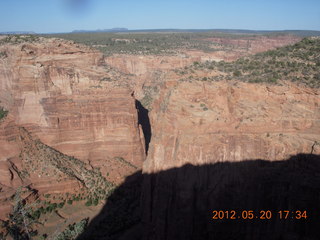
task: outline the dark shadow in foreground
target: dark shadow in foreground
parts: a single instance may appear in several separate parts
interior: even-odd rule
[[[124,184],[118,187],[110,197],[100,214],[94,219],[79,239],[101,239],[186,240],[216,239],[221,240],[295,240],[320,239],[320,155],[305,155],[301,154],[284,161],[271,162],[262,160],[251,160],[233,163],[228,162],[209,165],[197,166],[187,165],[153,174],[142,174],[138,172],[127,178]],[[222,211],[216,215],[212,212]],[[215,215],[219,219],[212,219]]]

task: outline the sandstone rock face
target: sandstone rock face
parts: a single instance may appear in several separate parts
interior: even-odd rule
[[[23,141],[19,129],[23,127],[32,136],[44,144],[62,153],[79,159],[92,168],[99,168],[106,176],[110,172],[109,180],[113,182],[122,182],[123,176],[140,167],[145,156],[143,143],[144,139],[138,124],[138,118],[132,91],[121,83],[126,82],[120,73],[111,69],[104,62],[102,54],[86,47],[77,45],[67,41],[52,39],[40,39],[36,43],[8,44],[0,46],[1,52],[6,52],[6,57],[1,58],[0,77],[0,104],[9,111],[9,115],[0,123],[0,141],[1,145],[0,158],[0,182],[3,193],[21,184],[31,183],[45,192],[51,190],[65,192],[77,187],[79,182],[69,178],[64,182],[53,184],[52,180],[45,176],[40,177],[41,173],[35,169],[35,173],[39,179],[31,177],[22,178],[16,173],[25,169],[26,163],[21,154],[23,146]],[[51,175],[46,169],[47,174]]]
[[[152,138],[147,158],[143,166],[144,178],[142,190],[142,220],[141,233],[142,239],[259,239],[319,239],[317,227],[319,206],[317,199],[320,181],[319,172],[319,155],[311,155],[299,156],[298,153],[312,154],[320,154],[319,142],[320,136],[320,90],[300,87],[285,82],[282,86],[259,85],[235,82],[191,82],[173,83],[167,82],[159,97],[155,102],[151,114]],[[293,211],[304,208],[309,214],[308,222],[289,220],[278,220],[277,211],[287,208]],[[241,211],[254,211],[257,217],[262,210],[271,210],[273,214],[272,220],[241,220]],[[220,220],[213,220],[213,210],[222,211],[237,211],[236,220],[228,220],[226,216]]]
[[[250,159],[281,160],[298,153],[316,153],[320,150],[312,147],[319,141],[320,129],[320,101],[319,90],[300,87],[287,83],[283,86],[273,86],[234,82],[218,82],[214,83],[198,82],[191,83],[184,82],[175,84],[163,90],[154,105],[151,114],[152,138],[147,159],[144,165],[144,172],[156,172],[162,170],[181,166],[187,163],[199,165],[217,162],[238,161]],[[167,86],[173,84],[168,81]]]
[[[181,68],[187,65],[191,64],[195,61],[199,61],[201,56],[190,56],[186,55],[176,56],[150,56],[146,55],[146,56],[123,55],[117,54],[119,55],[114,55],[106,58],[105,61],[112,66],[115,67],[124,72],[137,75],[142,75],[159,70],[170,70],[176,68]]]
[[[143,55],[139,56],[129,55],[124,55],[118,54],[111,56],[105,58],[105,62],[111,66],[123,72],[132,75],[131,80],[129,83],[135,93],[135,97],[140,100],[145,96],[145,92],[143,88],[148,87],[152,88],[153,87],[162,84],[162,82],[166,81],[166,73],[171,70],[177,68],[182,68],[191,64],[196,61],[201,61],[201,55],[190,54],[190,55],[183,54],[179,56],[163,56]]]

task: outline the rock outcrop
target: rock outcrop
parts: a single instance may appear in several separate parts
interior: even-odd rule
[[[38,38],[32,42],[15,43],[9,42],[0,47],[0,51],[6,54],[1,57],[0,78],[0,104],[9,111],[8,116],[0,122],[0,172],[1,196],[6,196],[11,188],[10,195],[18,185],[31,184],[44,192],[69,192],[79,187],[79,176],[74,176],[58,183],[55,173],[50,171],[50,167],[46,168],[49,164],[43,158],[43,169],[38,166],[28,166],[22,153],[32,152],[33,156],[44,156],[31,144],[29,150],[25,148],[25,142],[20,130],[22,126],[30,136],[47,146],[62,154],[78,159],[92,169],[99,169],[109,181],[117,183],[121,182],[126,174],[131,173],[140,167],[145,157],[144,142],[142,131],[138,124],[138,116],[132,91],[126,84],[126,75],[114,70],[104,63],[104,58],[102,54],[92,49],[63,40]],[[27,177],[30,173],[39,177]]]

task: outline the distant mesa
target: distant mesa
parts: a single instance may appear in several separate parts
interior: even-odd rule
[[[35,32],[31,31],[9,31],[7,32],[0,32],[0,34],[7,34],[5,35],[14,34],[37,34]]]
[[[110,29],[105,29],[89,30],[75,30],[71,32],[73,33],[89,32],[123,32],[130,31],[126,28],[114,28]]]

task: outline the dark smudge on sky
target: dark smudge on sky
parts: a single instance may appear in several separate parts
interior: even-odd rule
[[[73,14],[80,16],[88,13],[90,9],[91,8],[94,1],[92,0],[64,0],[64,4],[66,5],[68,11]]]

